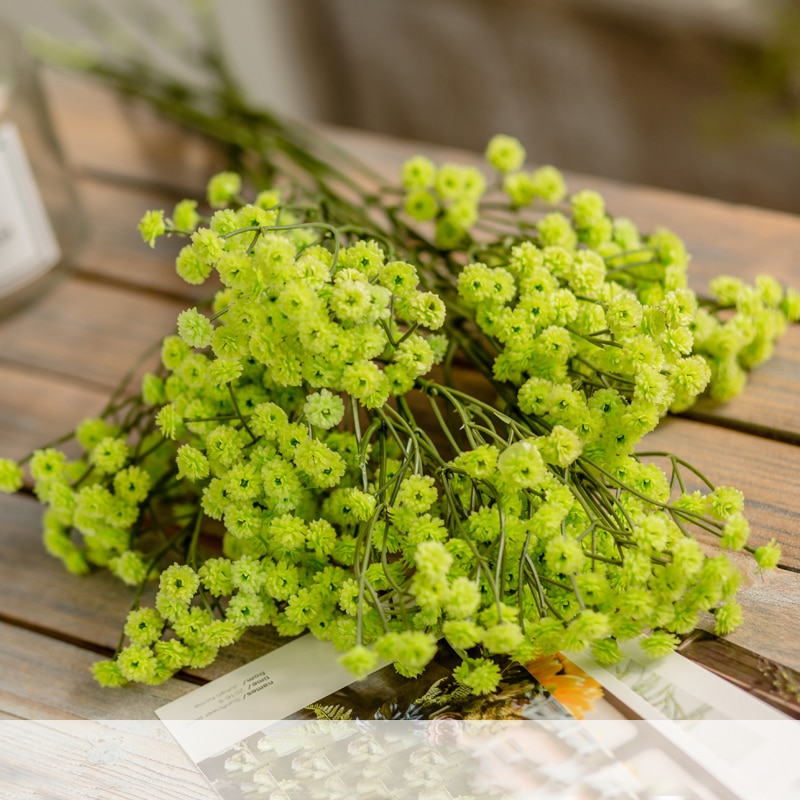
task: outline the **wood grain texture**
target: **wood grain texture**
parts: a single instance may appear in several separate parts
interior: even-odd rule
[[[186,240],[180,237],[160,239],[156,248],[151,248],[139,237],[137,224],[147,210],[164,210],[170,215],[177,197],[145,191],[135,191],[90,179],[81,179],[79,186],[85,207],[90,217],[90,234],[88,242],[77,258],[77,267],[83,276],[91,275],[126,286],[148,289],[178,298],[189,304],[209,297],[211,291],[208,286],[192,286],[181,279],[175,271],[174,260]]]
[[[783,551],[782,564],[796,569],[800,567],[800,537],[796,534],[800,528],[800,448],[750,435],[680,419],[667,419],[652,433],[647,436],[639,450],[663,450],[677,454],[698,469],[714,484],[734,486],[743,492],[746,498],[745,510],[752,527],[750,543],[757,546],[774,538],[781,544]],[[702,483],[686,472],[689,490],[702,488]]]
[[[0,622],[0,706],[5,712],[42,719],[155,719],[154,710],[196,688],[190,683],[174,679],[154,688],[136,685],[117,690],[104,689],[95,682],[90,672],[91,664],[97,660],[97,655],[79,647]]]
[[[2,401],[0,405],[0,449],[3,457],[20,459],[32,450],[61,437],[73,429],[83,418],[99,413],[108,401],[107,390],[95,390],[51,375],[32,372],[23,366],[0,364],[0,385],[2,389]]]
[[[46,721],[0,722],[0,796],[13,800],[44,798],[51,800],[108,800],[149,800],[164,798],[172,800],[211,800],[219,797],[159,722],[83,721]]]
[[[184,303],[132,290],[124,292],[72,276],[65,280],[24,313],[14,316],[0,324],[0,361],[33,371],[38,371],[82,385],[113,390],[147,348],[158,344],[165,335],[175,332],[177,314],[186,307]]]

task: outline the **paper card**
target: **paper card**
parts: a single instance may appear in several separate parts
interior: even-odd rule
[[[478,699],[459,689],[451,674],[461,660],[448,648],[442,645],[436,658],[420,677],[412,680],[401,678],[391,666],[381,665],[365,680],[353,682],[353,676],[337,663],[337,655],[330,644],[306,635],[157,710],[157,714],[194,760],[200,760],[216,752],[220,735],[230,742],[259,730],[268,722],[286,719],[366,720],[428,719],[445,715],[451,718],[572,719],[572,714],[540,686],[538,681],[521,667],[507,665],[497,693]]]
[[[568,654],[571,659],[602,685],[606,694],[635,715],[652,721],[651,726],[681,750],[688,753],[721,783],[744,798],[800,798],[800,766],[796,755],[800,752],[800,725],[779,711],[677,653],[655,660],[648,658],[636,641],[621,643],[624,659],[610,667],[600,667],[586,654]]]
[[[430,669],[413,682],[397,677],[392,667],[382,667],[358,683],[338,665],[332,647],[307,635],[160,709],[157,713],[224,800],[269,796],[281,800],[311,797],[484,797],[527,798],[554,791],[581,798],[674,796],[718,800],[725,798],[792,798],[800,796],[800,773],[792,767],[792,752],[799,752],[796,723],[678,655],[660,661],[656,670],[632,648],[615,675],[576,655],[575,661],[586,666],[615,706],[647,719],[624,719],[605,701],[598,702],[583,723],[571,718],[562,705],[523,670],[509,671],[495,695],[479,699],[459,695],[451,673],[457,661],[443,648]],[[559,695],[559,681],[574,689],[574,678],[596,685],[561,656],[558,664],[540,663],[532,668]],[[668,714],[695,717],[681,728]],[[773,769],[775,753],[782,757],[782,769]]]
[[[62,255],[31,170],[26,154],[15,125],[9,122],[0,124],[0,295],[8,293],[35,280],[56,264]]]

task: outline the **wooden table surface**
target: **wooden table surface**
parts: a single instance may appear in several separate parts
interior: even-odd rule
[[[205,144],[160,121],[143,109],[126,107],[104,89],[74,78],[46,75],[56,127],[67,156],[79,176],[79,188],[92,225],[89,240],[70,275],[39,300],[0,324],[0,456],[18,457],[71,429],[83,418],[100,411],[112,390],[145,348],[173,330],[177,314],[199,294],[175,275],[172,261],[180,243],[167,241],[153,251],[142,243],[135,226],[145,209],[170,208],[178,197],[196,195],[222,163]],[[52,797],[72,797],[68,776],[91,774],[94,780],[123,781],[126,767],[108,742],[130,741],[126,748],[143,764],[160,760],[181,773],[183,790],[174,797],[213,796],[176,747],[151,726],[104,727],[98,720],[153,720],[155,708],[273,648],[276,640],[267,633],[252,633],[209,667],[172,679],[160,687],[98,688],[88,670],[95,659],[114,653],[132,592],[105,572],[76,579],[43,551],[40,532],[41,507],[31,495],[0,496],[0,719],[38,721],[19,725],[13,741],[0,733],[0,795],[28,797],[3,791],[24,773],[35,783],[49,768],[59,770],[64,780]],[[688,416],[668,419],[647,441],[648,448],[669,448],[697,466],[717,483],[734,485],[744,491],[756,545],[775,537],[785,551],[781,568],[767,576],[751,572],[741,597],[746,622],[729,639],[751,653],[800,670],[800,373],[800,326],[792,327],[778,345],[773,359],[756,370],[742,396],[720,407],[702,401]],[[700,292],[714,274],[727,273],[750,279],[765,271],[800,289],[800,217],[573,175],[570,188],[599,188],[614,213],[631,216],[644,230],[663,224],[683,236],[692,255],[691,284]],[[383,173],[393,176],[404,158],[421,150],[439,159],[454,155],[446,150],[359,133],[336,131],[330,135]],[[32,757],[24,771],[18,766],[19,751],[31,748],[37,735],[64,755],[54,762]],[[125,797],[163,796],[160,776],[151,770],[141,794],[120,794]],[[44,720],[88,720],[67,729]]]

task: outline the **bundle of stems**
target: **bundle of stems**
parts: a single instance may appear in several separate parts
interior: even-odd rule
[[[722,400],[743,390],[747,371],[765,358],[787,323],[800,317],[800,294],[763,275],[752,286],[721,276],[702,300],[687,285],[688,256],[678,236],[664,229],[643,235],[631,220],[611,216],[596,191],[568,192],[562,175],[550,166],[527,171],[521,143],[498,134],[486,148],[487,169],[411,157],[394,185],[302,126],[247,106],[209,35],[192,60],[216,77],[214,88],[195,88],[155,69],[147,56],[104,57],[51,42],[39,49],[49,59],[80,68],[223,145],[232,167],[210,179],[203,211],[195,199],[144,216],[139,229],[152,246],[162,235],[187,237],[175,268],[188,283],[219,282],[210,306],[185,310],[161,345],[161,371],[146,375],[139,392],[119,392],[99,418],[85,421],[74,433],[85,452],[76,460],[45,446],[18,464],[0,459],[0,489],[17,490],[27,461],[45,512],[45,546],[75,572],[106,567],[137,590],[116,658],[96,664],[95,675],[105,685],[162,681],[181,669],[202,667],[253,625],[273,625],[284,636],[309,630],[342,650],[344,664],[361,676],[386,657],[405,676],[422,672],[443,636],[464,660],[455,677],[475,693],[490,692],[500,679],[497,654],[523,662],[557,650],[589,648],[603,664],[620,658],[618,641],[644,634],[643,648],[654,656],[668,652],[711,610],[719,633],[730,632],[742,619],[735,597],[741,577],[724,551],[748,550],[765,569],[779,562],[776,542],[752,548],[740,491],[715,485],[677,455],[634,449],[668,412],[686,410],[704,390]],[[222,528],[221,551],[204,539],[211,523]],[[140,605],[148,583],[159,583],[153,607]],[[706,552],[694,535],[713,539],[723,551]],[[103,27],[108,21],[96,9],[87,17]]]

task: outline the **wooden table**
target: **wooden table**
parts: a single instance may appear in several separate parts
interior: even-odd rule
[[[176,315],[199,294],[176,277],[172,264],[179,243],[167,242],[153,251],[142,243],[135,226],[145,209],[170,207],[178,197],[195,195],[221,163],[208,147],[140,109],[127,108],[105,90],[70,77],[46,76],[57,128],[69,160],[78,172],[82,197],[91,219],[91,235],[72,273],[39,301],[0,324],[0,455],[18,457],[71,429],[79,420],[100,410],[114,387],[144,349],[174,329]],[[44,552],[40,536],[40,506],[33,497],[0,495],[0,719],[38,722],[2,725],[0,735],[0,795],[27,797],[5,790],[18,778],[23,785],[44,786],[57,770],[59,783],[47,796],[211,797],[209,788],[156,722],[103,725],[99,720],[154,720],[154,709],[274,647],[276,640],[267,633],[252,633],[210,667],[171,680],[162,686],[104,690],[96,686],[88,670],[93,661],[114,652],[132,592],[104,572],[76,579]],[[747,621],[730,639],[751,653],[800,670],[800,354],[800,326],[793,327],[779,344],[772,360],[756,371],[743,395],[720,408],[704,401],[684,417],[668,419],[647,443],[679,453],[719,483],[735,485],[745,493],[756,544],[775,537],[784,547],[783,567],[766,576],[752,574],[741,598]],[[590,187],[602,190],[613,213],[631,216],[644,230],[663,224],[683,236],[692,255],[691,282],[700,291],[715,274],[730,273],[750,280],[763,271],[800,288],[800,218],[591,178],[572,177],[571,188]],[[440,159],[454,154],[370,135],[335,131],[331,135],[382,172],[392,176],[406,156],[422,150]],[[75,795],[86,782],[96,786],[140,785],[141,793]],[[88,720],[66,728],[44,720]]]

